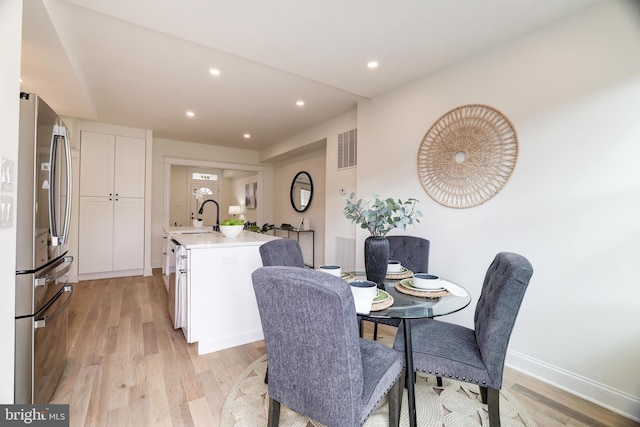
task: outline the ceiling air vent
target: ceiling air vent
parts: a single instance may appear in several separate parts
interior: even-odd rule
[[[338,135],[338,169],[353,167],[357,166],[357,128]]]

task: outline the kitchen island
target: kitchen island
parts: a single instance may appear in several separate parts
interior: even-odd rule
[[[237,238],[227,238],[219,232],[172,234],[171,238],[177,242],[176,267],[176,285],[175,289],[181,327],[188,343],[197,343],[198,355],[208,353],[263,339],[262,329],[251,279],[251,273],[262,265],[258,247],[276,237],[244,230]]]

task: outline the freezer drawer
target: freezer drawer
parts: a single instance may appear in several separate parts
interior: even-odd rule
[[[73,286],[68,284],[66,275],[73,261],[73,257],[67,256],[59,258],[49,265],[37,271],[16,274],[16,294],[15,375],[14,402],[22,404],[47,404],[53,394],[66,365],[67,349],[67,325],[68,321],[67,308],[73,292]]]
[[[34,379],[33,404],[44,404],[49,402],[53,395],[66,366],[67,352],[68,311],[66,307],[70,300],[73,292],[73,285],[64,284],[57,292],[47,309],[34,319],[34,370],[33,375]]]

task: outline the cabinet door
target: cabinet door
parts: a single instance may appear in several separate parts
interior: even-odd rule
[[[113,245],[113,199],[106,197],[80,197],[79,244],[78,258],[79,274],[94,273],[111,271],[113,265],[112,261]]]
[[[145,183],[145,165],[146,155],[145,151],[146,147],[145,140],[141,138],[137,138],[117,136],[115,142],[115,155],[114,192],[119,197],[144,197]]]
[[[114,202],[113,215],[113,271],[123,270],[142,269],[144,265],[144,199],[140,198],[129,198],[117,197]]]
[[[83,131],[81,135],[80,187],[80,196],[92,196],[107,197],[113,194],[114,164],[114,151],[115,137],[112,135],[88,132]]]

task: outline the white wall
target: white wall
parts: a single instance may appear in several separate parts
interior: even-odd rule
[[[189,191],[187,190],[188,184],[187,166],[180,166],[176,165],[171,167],[171,174],[169,196],[170,202],[169,225],[180,226],[191,226],[191,219],[189,210]]]
[[[155,268],[162,266],[162,236],[164,208],[165,204],[164,184],[165,158],[189,159],[198,162],[214,162],[227,163],[233,165],[240,165],[260,166],[258,160],[258,152],[247,150],[218,147],[210,145],[160,139],[155,138],[153,142],[152,169],[151,181],[153,185],[151,191],[151,266]],[[270,167],[264,167],[263,178],[264,189],[258,189],[259,193],[268,195],[272,188],[272,175]],[[271,200],[266,198],[262,202],[263,215],[269,219],[272,211]],[[221,211],[221,219],[226,217]]]
[[[326,145],[322,156],[312,153],[310,158],[303,154],[295,158],[275,165],[274,174],[279,169],[286,169],[280,172],[281,179],[275,187],[274,194],[278,194],[279,202],[274,202],[274,208],[281,205],[281,209],[274,217],[277,224],[288,222],[294,224],[296,219],[305,215],[296,213],[290,206],[289,197],[290,182],[295,174],[291,175],[294,169],[305,171],[304,167],[312,169],[312,178],[314,182],[314,199],[310,208],[311,220],[311,228],[315,229],[316,239],[316,265],[327,263],[335,263],[335,236],[353,237],[353,227],[340,215],[335,214],[342,212],[344,201],[339,189],[344,189],[348,193],[355,190],[356,174],[356,168],[337,170],[337,151],[338,135],[356,128],[356,110],[352,110],[270,147],[262,153],[264,158],[275,157],[288,151],[303,147],[315,141],[326,140]],[[321,191],[316,189],[318,180],[316,176],[322,176],[323,181]],[[324,205],[324,214],[317,213],[320,203]],[[292,221],[280,220],[278,216],[294,218]],[[322,162],[323,171],[317,169],[318,162]],[[310,165],[307,159],[315,158],[314,162]],[[303,161],[306,165],[295,164]],[[289,166],[293,162],[297,167]],[[280,186],[281,191],[276,190]]]
[[[257,222],[257,209],[247,209],[245,205],[246,184],[254,183],[257,182],[257,176],[254,174],[250,176],[243,176],[235,178],[226,178],[223,180],[225,188],[225,205],[230,206],[234,205],[243,207],[243,213],[246,222]],[[231,218],[227,211],[222,218]],[[266,197],[265,195],[257,194],[258,198]],[[263,224],[258,224],[256,225],[260,226]]]
[[[0,129],[0,158],[13,160],[15,168],[15,172],[17,177],[19,110],[19,92],[22,8],[22,0],[3,0],[0,4],[0,49],[2,53],[2,60],[0,64],[0,115],[3,119],[3,125]],[[15,247],[16,241],[15,208],[12,215],[12,226],[0,228],[0,238],[3,243],[2,257],[0,257],[0,291],[3,296],[0,300],[0,340],[3,350],[0,355],[0,404],[12,404],[14,399],[14,362],[15,270],[16,254]],[[15,184],[13,191],[0,191],[0,197],[11,197],[15,204],[16,192]]]
[[[300,244],[306,263],[310,264],[313,258],[316,267],[324,262],[325,209],[325,172],[326,150],[323,149],[301,155],[278,164],[274,165],[274,190],[273,194],[274,210],[274,222],[276,226],[287,223],[297,228],[303,217],[309,221],[310,228],[314,230],[314,239],[312,239],[310,233],[302,233],[300,237]],[[301,213],[294,210],[290,200],[290,191],[292,182],[297,173],[303,171],[309,172],[313,185],[313,194],[310,205],[306,211]],[[282,237],[288,237],[285,231],[277,234]],[[314,240],[315,253],[311,246],[312,240]],[[291,238],[296,238],[296,234],[291,234]]]
[[[465,285],[477,300],[485,271],[498,251],[514,251],[529,257],[535,271],[511,340],[509,364],[640,420],[640,328],[640,281],[636,272],[640,255],[640,143],[640,12],[631,2],[609,1],[534,34],[458,64],[375,99],[360,102],[357,115],[358,143],[357,193],[361,198],[375,194],[404,199],[415,196],[424,215],[422,223],[406,232],[431,239],[430,270]],[[437,204],[424,191],[417,177],[416,155],[424,134],[439,117],[454,107],[474,103],[485,103],[501,110],[513,122],[519,137],[519,158],[512,178],[493,200],[472,209],[450,209]],[[447,319],[471,327],[474,305]],[[341,221],[341,210],[327,211],[327,224]],[[362,243],[366,235],[358,231],[358,258],[362,257]]]

